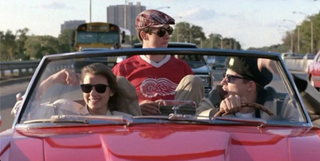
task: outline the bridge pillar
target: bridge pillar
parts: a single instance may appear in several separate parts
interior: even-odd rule
[[[19,70],[18,76],[22,76],[23,74],[23,72],[21,68]]]

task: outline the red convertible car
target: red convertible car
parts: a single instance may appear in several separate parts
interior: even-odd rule
[[[309,65],[308,70],[309,80],[314,87],[319,91],[320,91],[320,49],[318,52],[311,63]]]
[[[288,71],[279,54],[258,52],[206,49],[186,49],[168,48],[166,49],[127,49],[104,51],[87,51],[50,55],[43,58],[33,76],[23,98],[13,110],[16,116],[11,128],[0,133],[0,161],[78,161],[91,160],[95,161],[118,160],[152,161],[195,160],[225,161],[229,160],[246,161],[281,161],[320,160],[320,128],[314,125],[307,110],[315,104],[307,104],[300,94],[300,88],[295,84],[294,79]],[[232,80],[251,82],[243,77],[228,74],[224,74],[225,70],[212,70],[217,79],[215,88],[197,104],[195,100],[160,100],[158,106],[161,115],[143,115],[139,112],[133,112],[126,107],[114,107],[119,111],[112,111],[104,115],[96,115],[88,112],[88,104],[107,101],[89,97],[89,103],[83,104],[89,91],[104,93],[108,86],[101,84],[90,85],[84,83],[87,79],[77,76],[74,63],[87,57],[96,58],[118,56],[147,55],[145,54],[156,55],[196,55],[230,57],[229,65],[233,65],[235,57],[244,57],[269,59],[276,62],[277,74],[273,74],[268,84],[260,89],[266,92],[265,98],[268,103],[264,104],[243,101],[241,107],[251,108],[261,116],[247,117],[240,117],[237,112],[222,116],[212,111],[220,109],[215,105],[225,98],[219,84],[226,80],[232,85]],[[60,81],[42,88],[53,76],[62,71],[68,71],[74,74],[73,80],[83,79],[79,85],[73,85],[67,84]],[[172,75],[177,75],[174,69],[178,67],[167,72]],[[127,101],[128,105],[133,105],[135,100]],[[201,88],[201,86],[195,86],[192,88]],[[84,67],[89,65],[83,62]],[[111,98],[114,93],[109,93]],[[90,68],[84,68],[83,72]],[[162,86],[158,90],[166,87]]]

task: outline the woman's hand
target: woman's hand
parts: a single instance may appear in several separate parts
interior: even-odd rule
[[[64,69],[52,75],[45,80],[40,84],[40,86],[37,91],[36,98],[37,99],[41,97],[45,91],[51,87],[53,85],[57,83],[69,85],[80,85],[81,81],[80,79],[81,75],[74,72],[68,69]]]
[[[81,82],[80,77],[81,77],[80,74],[78,74],[68,69],[64,69],[55,74],[51,76],[51,77],[55,84],[56,83],[71,85],[80,85]]]

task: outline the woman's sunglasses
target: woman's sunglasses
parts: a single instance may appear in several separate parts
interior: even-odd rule
[[[109,85],[101,84],[92,85],[90,84],[81,84],[80,87],[81,85],[81,90],[85,93],[90,93],[92,91],[93,87],[95,88],[96,92],[100,93],[104,93],[105,92],[107,87],[109,87]]]
[[[151,32],[155,34],[156,34],[160,37],[166,36],[165,35],[167,31],[170,36],[173,32],[173,28],[170,26],[166,28],[165,27],[155,28],[158,30],[155,32]]]
[[[232,83],[233,82],[237,79],[240,79],[249,80],[243,77],[232,75],[224,73],[223,74],[223,78],[226,78],[226,80],[228,83]]]

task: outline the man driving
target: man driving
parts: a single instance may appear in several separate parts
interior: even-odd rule
[[[206,116],[214,114],[218,112],[219,110],[224,113],[231,113],[238,117],[245,118],[260,118],[267,119],[267,114],[253,108],[249,107],[245,107],[241,108],[241,103],[246,102],[252,102],[257,103],[263,105],[277,115],[279,115],[286,119],[290,121],[299,121],[299,115],[297,109],[293,105],[291,100],[287,96],[281,108],[280,113],[277,113],[277,104],[275,100],[274,96],[276,92],[269,87],[265,88],[273,79],[273,75],[267,68],[263,68],[260,71],[257,64],[257,58],[243,57],[229,57],[226,62],[227,69],[225,73],[221,82],[223,92],[222,101],[215,106],[220,108],[207,108],[212,106],[211,102],[202,102],[197,110],[197,114]]]

